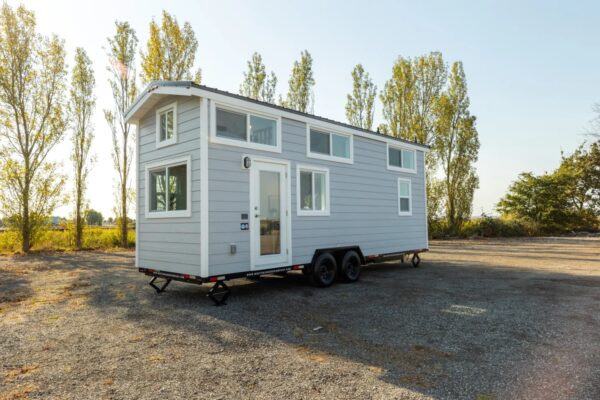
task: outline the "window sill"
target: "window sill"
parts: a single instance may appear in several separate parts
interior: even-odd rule
[[[167,140],[161,141],[157,141],[156,144],[156,149],[161,148],[173,145],[177,143],[177,141],[175,137],[172,138]]]
[[[250,149],[258,150],[277,153],[281,153],[282,151],[280,146],[265,145],[263,144],[245,141],[232,139],[222,138],[223,137],[212,136],[210,139],[210,143],[216,144],[220,144]]]
[[[181,210],[177,211],[163,211],[147,212],[145,216],[148,219],[153,219],[176,218],[187,218],[191,217],[191,210]]]
[[[414,169],[403,168],[399,167],[393,166],[388,165],[387,168],[389,170],[399,172],[415,174],[417,173],[416,168]]]
[[[411,216],[413,215],[412,212],[399,212],[398,215],[402,217],[403,216]]]
[[[329,161],[342,163],[349,164],[353,164],[353,159],[348,158],[344,158],[326,155],[318,153],[308,152],[306,157],[310,158]]]
[[[323,216],[327,217],[330,216],[330,212],[328,210],[324,211],[317,211],[301,210],[297,210],[297,216],[301,216],[310,217],[308,216],[315,217]]]

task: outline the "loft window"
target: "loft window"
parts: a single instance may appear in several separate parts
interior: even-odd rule
[[[246,147],[273,151],[277,151],[280,147],[279,120],[277,119],[239,111],[216,107],[215,115],[215,142]]]
[[[156,111],[156,141],[157,147],[161,147],[176,143],[177,141],[177,103],[173,103],[161,108]]]
[[[348,135],[339,134],[322,130],[308,128],[308,157],[315,158],[352,163],[352,137]]]
[[[388,145],[388,168],[393,170],[397,170],[405,172],[416,172],[416,168],[415,159],[416,151],[399,147],[393,147]]]

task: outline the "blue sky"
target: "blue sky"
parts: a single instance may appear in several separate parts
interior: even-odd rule
[[[110,133],[101,113],[111,102],[105,69],[107,61],[103,48],[107,36],[113,34],[115,19],[130,21],[143,45],[147,39],[148,23],[154,17],[158,19],[163,8],[176,16],[180,22],[190,21],[199,41],[198,64],[203,70],[203,84],[237,92],[247,60],[255,50],[261,53],[268,70],[274,70],[279,79],[278,92],[285,93],[292,64],[302,50],[308,49],[314,58],[315,94],[315,113],[343,121],[345,98],[351,87],[350,71],[356,63],[362,63],[380,89],[389,77],[394,60],[399,56],[415,56],[433,51],[442,51],[446,62],[463,61],[468,82],[472,113],[476,115],[481,147],[477,168],[481,185],[475,196],[474,213],[491,212],[512,181],[523,171],[545,172],[558,166],[561,150],[569,152],[585,139],[583,133],[592,115],[591,104],[600,101],[600,2],[428,1],[412,2],[304,1],[293,4],[275,1],[169,1],[105,1],[97,2],[39,0],[23,3],[36,12],[40,31],[45,34],[55,33],[64,39],[71,65],[75,47],[83,46],[92,58],[96,72],[98,104],[95,120],[97,161],[89,192],[90,206],[112,215],[114,176],[110,159]],[[59,149],[57,160],[69,150],[66,142]],[[63,206],[57,213],[67,216],[72,208]],[[376,114],[376,124],[381,121],[379,102]],[[65,156],[65,172],[69,161]]]

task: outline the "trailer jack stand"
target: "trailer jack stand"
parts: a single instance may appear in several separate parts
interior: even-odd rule
[[[159,287],[160,286],[155,285],[154,283],[157,278],[157,276],[154,276],[149,283],[149,285],[153,287],[156,291],[158,293],[159,293],[163,292],[170,283],[171,281],[171,279],[167,278],[163,284],[163,285]]]
[[[209,291],[207,295],[215,304],[217,306],[226,305],[226,301],[229,296],[231,292],[229,288],[224,281],[216,281],[213,287]]]
[[[421,260],[419,255],[417,254],[419,253],[414,253],[411,260],[413,267],[416,268],[419,266]]]

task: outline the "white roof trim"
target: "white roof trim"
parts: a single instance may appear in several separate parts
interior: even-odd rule
[[[128,124],[132,119],[140,118],[136,114],[152,95],[168,95],[189,96],[193,95],[238,107],[241,107],[270,115],[281,117],[313,125],[317,125],[321,128],[348,134],[398,146],[418,151],[429,152],[430,150],[420,145],[415,145],[409,142],[400,141],[380,135],[373,134],[332,123],[308,116],[301,115],[291,112],[252,102],[207,90],[195,87],[167,86],[157,86],[156,88],[146,93],[129,111],[124,118]]]

